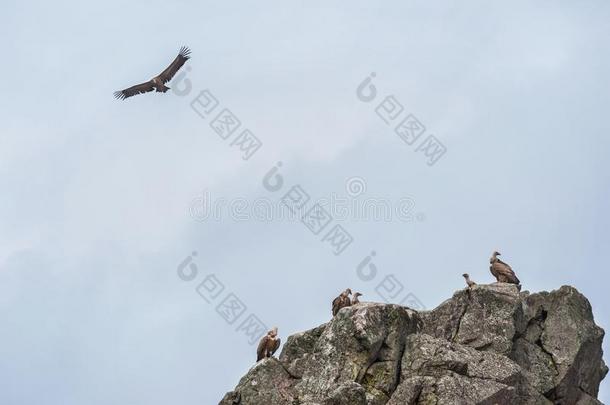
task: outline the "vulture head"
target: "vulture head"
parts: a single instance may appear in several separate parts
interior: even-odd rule
[[[352,292],[350,288],[347,288],[344,293],[346,297],[347,296],[348,296],[352,294]]]
[[[269,331],[269,334],[274,337],[276,337],[278,333],[278,329],[279,328],[275,327],[273,329]]]
[[[356,292],[353,296],[356,298],[362,296],[362,294],[358,292]]]
[[[469,279],[469,274],[468,273],[464,273],[462,276],[467,279],[468,277]]]

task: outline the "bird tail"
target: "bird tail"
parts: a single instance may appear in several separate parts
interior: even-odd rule
[[[163,93],[168,92],[166,91],[170,89],[170,88],[164,85],[162,86],[164,87],[158,88],[157,87],[157,92],[161,92]]]

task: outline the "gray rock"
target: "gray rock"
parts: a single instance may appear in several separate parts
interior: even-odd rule
[[[219,405],[293,405],[293,386],[295,381],[288,373],[280,362],[274,358],[269,358],[261,361],[251,368],[245,376],[240,381],[237,387],[234,391],[227,393]]]
[[[422,314],[425,324],[424,333],[450,341],[470,346],[480,350],[489,350],[506,355],[511,351],[513,340],[519,329],[525,329],[522,302],[522,297],[516,285],[504,283],[495,283],[490,285],[476,285],[470,289],[466,289],[456,292],[452,298],[446,301],[430,312]]]
[[[602,345],[604,330],[595,324],[590,304],[587,299],[573,287],[563,286],[559,290],[534,294],[524,300],[527,310],[528,326],[522,338],[530,348],[536,346],[540,349],[537,354],[545,360],[533,361],[517,348],[513,349],[512,357],[521,362],[522,366],[536,374],[543,375],[545,366],[547,369],[546,374],[553,376],[552,386],[544,392],[546,396],[560,403],[576,403],[582,398],[589,396],[593,398],[597,397],[600,382],[609,371],[602,358]],[[548,382],[543,388],[549,388]]]
[[[464,404],[571,404],[586,405],[601,404],[596,398],[600,382],[609,371],[602,358],[602,342],[605,332],[595,324],[590,305],[586,298],[572,287],[563,287],[555,291],[532,294],[519,291],[513,284],[495,283],[462,290],[433,310],[419,313],[407,308],[390,304],[364,303],[342,309],[328,324],[288,337],[278,360],[267,359],[254,366],[222,400],[220,405],[367,405]]]
[[[299,399],[309,401],[325,401],[340,383],[356,382],[364,388],[367,395],[367,403],[385,403],[398,384],[399,376],[399,367],[407,335],[416,332],[420,321],[417,313],[401,306],[388,304],[362,303],[355,306],[343,308],[324,329],[315,345],[314,350],[306,359],[303,369],[302,379],[295,387]]]
[[[289,336],[282,350],[279,358],[291,375],[298,378],[302,377],[304,370],[304,366],[305,362],[313,352],[315,345],[326,326],[325,324],[315,328],[304,332]]]
[[[409,336],[402,362],[401,385],[387,405],[430,403],[449,404],[481,404],[485,403],[514,404],[551,404],[551,402],[533,390],[519,365],[504,355],[488,351],[480,351],[470,347],[422,334]]]

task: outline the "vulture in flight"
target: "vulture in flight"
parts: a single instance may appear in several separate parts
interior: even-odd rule
[[[276,352],[279,347],[281,343],[281,338],[277,337],[278,329],[276,326],[272,330],[268,331],[266,335],[260,340],[257,350],[257,362],[265,358],[271,357]]]
[[[183,46],[174,60],[165,70],[155,77],[148,81],[125,89],[114,93],[114,97],[122,100],[132,96],[153,91],[165,93],[170,88],[164,85],[169,82],[190,57],[190,52],[189,48]]]
[[[496,257],[502,254],[496,251],[492,255],[490,259],[490,271],[495,278],[496,278],[498,282],[510,283],[520,285],[520,281],[518,279],[510,266]]]
[[[351,305],[351,301],[349,295],[351,295],[352,294],[351,289],[348,288],[332,301],[332,313],[334,317],[337,314],[341,308],[346,307]]]

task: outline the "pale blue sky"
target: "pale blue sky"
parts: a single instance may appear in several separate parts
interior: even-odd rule
[[[194,250],[201,277],[212,272],[249,307],[269,326],[278,325],[282,337],[328,321],[330,300],[347,285],[364,293],[363,299],[377,300],[376,281],[362,282],[354,268],[374,249],[380,276],[393,273],[430,309],[462,287],[465,270],[478,282],[492,282],[487,260],[492,250],[501,250],[529,291],[550,290],[570,283],[590,298],[599,325],[609,328],[608,277],[602,255],[610,243],[608,136],[610,4],[602,1],[512,2],[502,5],[485,1],[403,2],[213,2],[4,2],[0,23],[4,96],[0,100],[0,183],[4,197],[0,201],[0,382],[0,404],[214,404],[235,385],[254,360],[254,348],[216,313],[195,291],[196,282],[186,283],[176,276],[177,265]],[[366,197],[393,200],[410,197],[425,220],[408,222],[344,221],[355,242],[339,257],[297,221],[195,221],[189,214],[190,203],[207,189],[217,198],[279,199],[284,192],[271,193],[262,187],[262,176],[279,160],[287,188],[298,183],[316,199],[345,193],[345,179],[357,176],[367,180]],[[355,87],[373,70],[380,95],[393,95],[448,147],[446,155],[432,168],[375,115],[374,106],[356,99]],[[264,142],[261,150],[247,162],[188,107],[194,95],[206,87]],[[190,79],[194,89],[190,96],[147,94],[119,103],[111,92],[154,76],[173,58],[182,44],[192,48]],[[610,387],[605,382],[599,399],[610,402]]]

